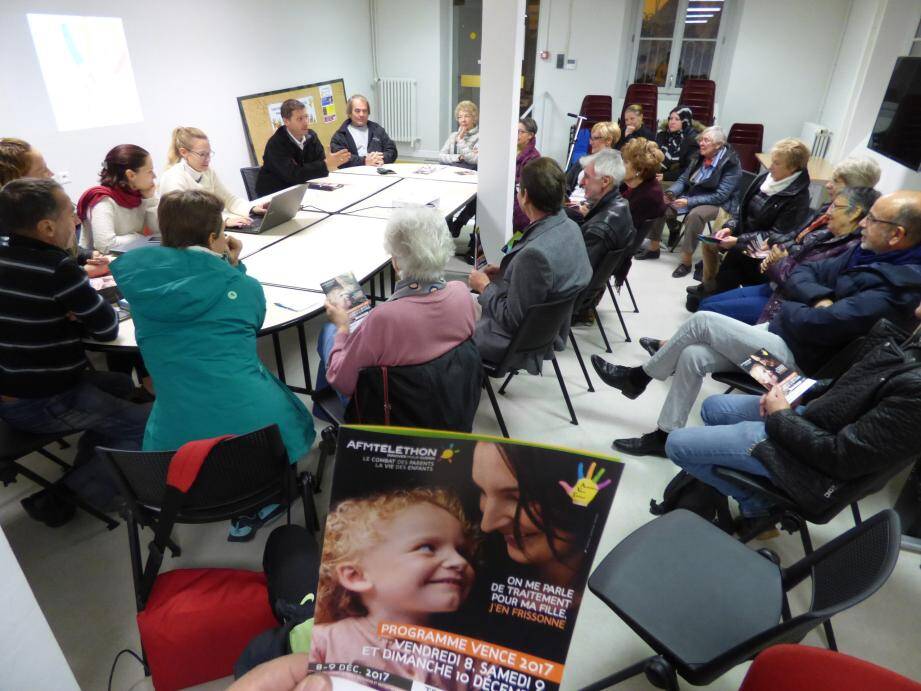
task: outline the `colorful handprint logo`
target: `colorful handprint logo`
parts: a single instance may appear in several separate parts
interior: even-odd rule
[[[450,464],[454,458],[458,455],[459,451],[455,449],[453,442],[448,448],[443,450],[440,457],[441,460],[447,460]]]
[[[606,480],[599,484],[599,481],[605,472],[604,468],[600,469],[597,474],[594,473],[598,463],[593,462],[590,466],[587,475],[584,471],[584,464],[579,462],[578,471],[578,478],[574,486],[571,486],[566,482],[562,480],[558,482],[570,497],[575,505],[585,507],[594,500],[599,491],[611,484],[611,480]]]

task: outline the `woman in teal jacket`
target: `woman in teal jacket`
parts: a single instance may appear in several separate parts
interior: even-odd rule
[[[111,271],[130,305],[138,343],[156,388],[156,399],[146,427],[143,450],[173,450],[188,441],[228,434],[243,434],[277,422],[291,462],[295,463],[311,449],[315,436],[312,418],[303,403],[259,361],[256,340],[267,310],[262,286],[248,275],[238,259],[242,243],[223,234],[222,202],[205,191],[178,191],[162,196],[158,209],[163,246],[142,248],[126,253],[111,263]],[[272,516],[263,512],[253,521],[244,521],[235,539],[249,539],[257,526]]]

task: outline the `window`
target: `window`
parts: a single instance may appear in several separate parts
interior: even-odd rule
[[[912,42],[909,55],[912,57],[921,57],[921,21],[919,21],[919,24],[916,30],[914,38]]]
[[[657,84],[665,93],[678,93],[686,79],[711,79],[724,24],[723,13],[728,1],[720,0],[643,0],[634,41],[635,51],[633,82]]]

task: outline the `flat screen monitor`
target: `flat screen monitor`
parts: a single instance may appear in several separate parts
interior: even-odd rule
[[[913,170],[921,170],[921,57],[899,57],[897,61],[886,91],[874,126],[870,137],[869,148]]]

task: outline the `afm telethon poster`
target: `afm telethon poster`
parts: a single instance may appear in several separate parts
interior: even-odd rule
[[[342,427],[339,434],[329,516],[326,523],[310,660],[312,669],[331,675],[335,688],[490,690],[556,691],[562,679],[566,655],[590,569],[623,468],[615,459],[489,437],[390,427]]]

